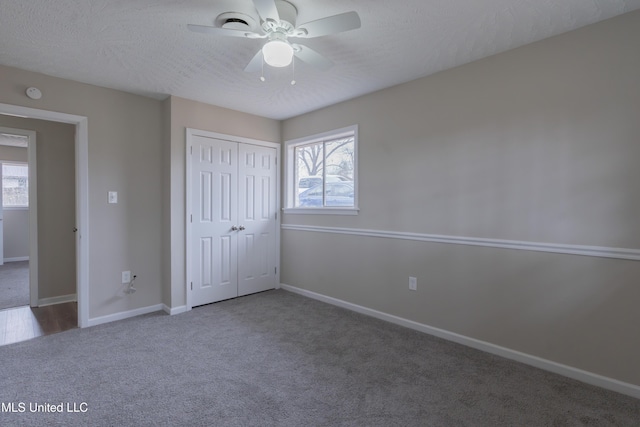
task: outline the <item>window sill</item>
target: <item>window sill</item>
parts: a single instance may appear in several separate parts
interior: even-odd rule
[[[26,206],[4,206],[3,205],[2,210],[9,211],[28,211],[30,207]]]
[[[359,208],[284,208],[282,213],[289,214],[302,214],[325,215],[359,215]]]

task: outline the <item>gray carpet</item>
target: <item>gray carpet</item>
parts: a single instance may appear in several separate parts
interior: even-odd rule
[[[0,413],[0,425],[183,426],[566,426],[583,425],[640,426],[640,400],[614,393],[381,321],[283,291],[267,292],[198,308],[175,317],[157,313],[85,329],[78,329],[1,347],[0,402],[25,403],[25,413]],[[86,402],[86,413],[30,413],[29,404],[79,404]]]
[[[28,305],[30,304],[29,297],[30,297],[29,284],[29,261],[7,262],[0,267],[0,309]]]

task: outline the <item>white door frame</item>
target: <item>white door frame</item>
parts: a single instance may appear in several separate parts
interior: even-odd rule
[[[78,313],[78,327],[89,327],[89,232],[88,177],[88,118],[83,116],[0,103],[0,113],[25,118],[31,118],[72,124],[76,127],[75,138],[76,214],[76,269]],[[32,250],[32,238],[30,235],[30,258],[35,255]],[[31,199],[31,181],[30,183],[30,201]],[[35,149],[32,154],[35,158]],[[30,227],[32,219],[30,214]],[[37,259],[37,251],[34,258]]]
[[[0,209],[2,209],[2,214],[0,217],[0,265],[4,265],[4,207],[4,203],[3,194],[0,194]],[[2,160],[0,160],[0,181],[2,181],[2,191],[4,191],[4,187],[3,176],[4,171],[2,169],[4,168]],[[2,128],[0,128],[0,132],[2,132]]]
[[[14,128],[0,127],[0,132],[24,136],[28,137],[27,153],[28,175],[28,190],[29,210],[28,214],[29,240],[29,277],[30,299],[30,307],[38,307],[38,250],[37,207],[37,179],[36,132],[31,130]]]
[[[191,273],[191,260],[192,262],[191,245],[192,240],[191,233],[191,224],[190,220],[192,199],[191,188],[192,180],[191,176],[192,168],[192,162],[191,149],[193,145],[193,136],[199,136],[206,137],[241,143],[257,145],[276,149],[276,158],[280,160],[281,148],[281,144],[207,131],[190,128],[186,128],[186,142],[185,146],[186,168],[186,184],[185,191],[186,195],[185,216],[185,274],[185,292],[186,310],[189,311],[193,307],[191,299],[190,284],[192,280]],[[281,220],[280,215],[280,195],[281,191],[280,182],[280,164],[276,163],[276,230],[275,234],[276,246],[276,289],[280,289],[280,224]]]

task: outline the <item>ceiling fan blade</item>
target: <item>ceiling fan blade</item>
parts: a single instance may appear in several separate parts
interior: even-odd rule
[[[195,32],[201,33],[214,34],[226,36],[238,37],[251,38],[260,38],[267,37],[262,35],[248,31],[230,29],[199,25],[189,24],[187,26],[190,31]]]
[[[263,63],[262,50],[258,50],[256,54],[245,68],[244,71],[247,72],[255,72],[261,70]]]
[[[254,5],[259,15],[263,21],[272,20],[276,22],[280,20],[278,11],[276,5],[275,0],[253,0]]]
[[[328,59],[312,49],[302,45],[297,44],[293,45],[294,49],[294,56],[306,63],[315,67],[321,70],[325,71],[333,66],[333,62]]]
[[[298,33],[291,37],[312,38],[357,29],[361,27],[361,22],[358,14],[354,11],[323,18],[300,25],[296,30],[301,30],[299,35]]]

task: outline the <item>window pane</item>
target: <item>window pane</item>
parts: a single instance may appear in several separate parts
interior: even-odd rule
[[[3,207],[28,207],[28,165],[2,164],[2,180],[3,202]]]
[[[287,181],[285,197],[286,210],[291,209],[290,213],[301,213],[353,215],[357,215],[357,203],[358,199],[357,188],[357,125],[347,127],[285,142],[287,152],[285,177]],[[296,208],[314,208],[312,209],[294,209]]]
[[[326,165],[325,206],[336,207],[336,206],[349,207],[353,207],[355,203],[354,198],[354,177],[355,155],[355,145],[353,136],[328,142],[325,144],[326,156]]]
[[[295,198],[294,207],[322,206],[322,190],[324,161],[323,146],[321,142],[312,144],[301,146],[295,148],[295,171],[296,175],[295,190]]]

